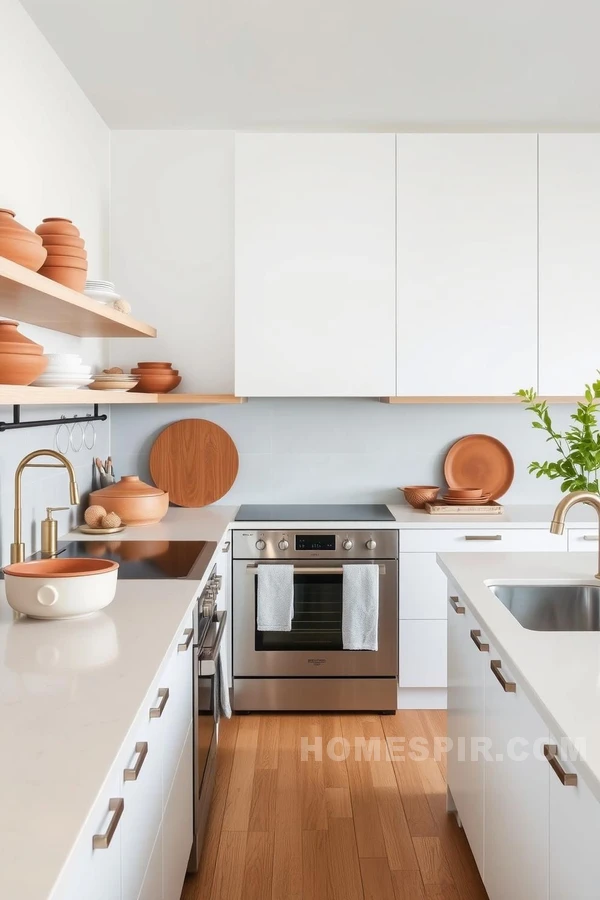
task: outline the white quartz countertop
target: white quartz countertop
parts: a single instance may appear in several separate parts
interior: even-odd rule
[[[4,583],[0,582],[0,866],[0,897],[4,900],[47,900],[152,684],[190,618],[201,583],[189,580],[119,581],[115,601],[104,610],[92,616],[68,621],[44,622],[23,618],[15,621],[5,598]]]
[[[574,764],[599,801],[600,799],[600,632],[543,632],[524,629],[504,605],[492,594],[487,585],[499,582],[552,584],[568,582],[599,584],[594,578],[598,561],[597,553],[521,553],[438,554],[438,562],[442,569],[457,586],[466,604],[481,625],[483,633],[496,648],[518,686],[523,689],[556,738],[585,741],[585,757]]]

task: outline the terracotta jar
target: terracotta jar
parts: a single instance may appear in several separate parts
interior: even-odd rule
[[[167,512],[169,504],[169,494],[160,489],[146,484],[140,480],[138,476],[129,475],[122,477],[120,481],[99,490],[89,493],[89,505],[101,505],[109,512],[116,512],[125,525],[149,525],[159,523]]]
[[[46,235],[58,234],[59,235],[68,235],[76,237],[80,237],[80,232],[70,219],[55,217],[44,218],[42,223],[36,229],[36,233],[43,236],[46,241]]]
[[[46,259],[47,252],[42,244],[42,238],[29,230],[15,220],[15,213],[11,210],[0,208],[0,255],[10,260],[34,271],[38,271]]]
[[[56,245],[53,243],[45,243],[44,246],[47,251],[48,255],[46,262],[47,266],[53,257],[60,256],[85,260],[87,259],[87,251],[84,249],[76,246],[68,245]],[[48,236],[49,240],[53,240],[56,236]]]
[[[81,269],[70,266],[63,266],[45,265],[39,270],[40,274],[75,291],[83,292],[85,285],[87,274],[87,269]]]
[[[43,347],[21,334],[17,330],[18,322],[10,320],[0,320],[0,384],[9,385],[29,385],[39,377],[46,369],[48,362],[47,358],[42,355]]]

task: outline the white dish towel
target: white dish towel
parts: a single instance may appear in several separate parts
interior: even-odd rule
[[[379,566],[372,564],[343,565],[342,631],[343,649],[377,651],[378,647],[379,572]]]
[[[294,569],[293,565],[276,564],[272,565],[262,565],[257,565],[258,575],[257,606],[257,627],[259,631],[278,631],[287,632],[291,631],[294,605]]]

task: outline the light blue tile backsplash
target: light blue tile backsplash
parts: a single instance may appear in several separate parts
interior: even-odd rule
[[[137,473],[148,479],[148,455],[153,440],[167,424],[185,418],[206,418],[222,426],[234,439],[240,455],[240,469],[235,485],[220,502],[235,504],[247,502],[400,502],[397,486],[408,484],[444,484],[442,470],[445,454],[454,441],[469,433],[488,433],[505,443],[515,459],[515,481],[504,499],[506,503],[552,503],[559,497],[558,483],[531,477],[526,470],[530,460],[550,458],[553,454],[542,433],[531,428],[530,414],[518,405],[417,405],[393,406],[366,399],[275,399],[253,399],[243,406],[112,407],[112,449],[119,474]],[[554,407],[557,428],[567,424],[571,406]]]

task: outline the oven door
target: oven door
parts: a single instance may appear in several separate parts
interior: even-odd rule
[[[257,630],[257,563],[246,560],[234,561],[233,588],[233,639],[234,677],[297,677],[366,676],[397,677],[398,591],[398,564],[396,560],[383,560],[372,563],[379,566],[379,614],[377,651],[344,651],[342,645],[342,566],[337,560],[316,560],[294,563],[294,615],[291,632],[262,632]],[[277,561],[261,561],[261,565],[279,565]],[[361,564],[361,561],[345,562],[344,565]]]

